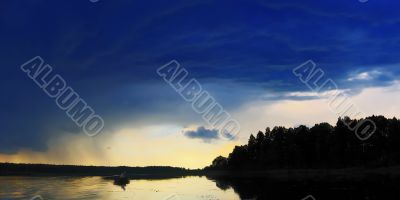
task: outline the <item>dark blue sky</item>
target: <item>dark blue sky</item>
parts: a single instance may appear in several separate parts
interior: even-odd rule
[[[105,118],[107,130],[115,130],[118,126],[147,118],[146,123],[157,123],[172,120],[188,123],[196,117],[190,114],[168,118],[184,102],[160,78],[154,70],[173,59],[178,61],[212,93],[227,109],[237,107],[264,92],[284,93],[308,91],[291,72],[293,68],[310,59],[314,60],[326,73],[328,77],[334,79],[341,89],[351,89],[355,91],[367,87],[387,85],[399,78],[400,20],[398,0],[370,0],[364,4],[354,0],[323,1],[319,0],[217,1],[149,1],[103,0],[93,3],[88,0],[29,0],[25,1],[1,0],[0,5],[0,63],[1,67],[0,86],[2,93],[0,100],[0,153],[13,153],[22,148],[45,150],[47,138],[64,132],[79,132],[78,128],[55,105],[53,100],[49,98],[20,70],[19,66],[34,56],[40,56],[49,64],[100,114]]]

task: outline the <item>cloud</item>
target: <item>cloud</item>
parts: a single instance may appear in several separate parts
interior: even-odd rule
[[[336,112],[340,110],[331,109],[330,104],[328,99],[320,98],[318,99],[296,100],[290,99],[271,101],[259,101],[249,102],[236,112],[231,114],[240,122],[242,132],[239,135],[241,143],[245,143],[251,133],[256,134],[259,130],[263,131],[267,127],[281,126],[292,127],[297,126],[300,124],[310,126],[323,122],[327,122],[331,124],[335,124],[339,116]],[[365,117],[373,115],[383,115],[387,117],[400,117],[400,104],[397,103],[400,99],[400,81],[394,81],[391,85],[387,86],[367,88],[356,94],[348,96],[351,102],[361,113],[360,117]]]
[[[122,128],[113,134],[99,136],[93,139],[83,135],[62,135],[47,142],[50,151],[42,152],[27,150],[22,150],[15,154],[4,155],[0,153],[0,160],[7,162],[14,162],[72,164],[117,165],[143,166],[150,165],[171,165],[195,168],[208,165],[216,156],[221,155],[227,156],[232,150],[234,146],[246,143],[250,134],[265,130],[266,127],[281,126],[293,127],[302,124],[310,126],[325,121],[334,124],[339,117],[329,109],[329,104],[326,99],[293,100],[285,98],[285,100],[263,101],[265,100],[249,101],[239,109],[230,114],[240,122],[241,130],[238,140],[215,144],[208,141],[217,140],[216,131],[202,126],[194,128],[190,127],[192,131],[184,131],[193,137],[181,133],[183,126],[175,126],[176,121],[172,120],[169,125],[160,125],[148,124],[140,126],[136,124],[129,128]],[[382,114],[388,117],[400,117],[400,81],[395,81],[389,86],[368,88],[350,98],[354,103],[364,113],[363,117],[374,114],[378,115]],[[205,142],[200,135],[206,131],[210,140]]]
[[[362,81],[371,80],[376,78],[382,74],[383,74],[382,72],[377,70],[372,70],[374,71],[367,71],[359,73],[354,74],[350,76],[347,80],[350,81]]]
[[[142,125],[170,123],[181,126],[189,124],[203,125],[201,117],[154,73],[156,68],[175,58],[229,111],[234,112],[250,102],[262,99],[266,101],[319,99],[317,95],[313,94],[291,73],[291,69],[311,58],[344,90],[349,88],[383,86],[394,79],[372,73],[376,66],[383,66],[381,71],[393,73],[394,78],[400,76],[398,55],[400,30],[397,25],[398,17],[397,2],[372,1],[366,5],[359,9],[354,9],[354,4],[346,2],[322,3],[318,1],[299,2],[294,0],[283,1],[272,0],[265,3],[246,1],[231,2],[229,9],[217,9],[226,7],[225,1],[207,1],[199,3],[178,2],[173,3],[134,1],[103,1],[95,5],[87,1],[64,1],[60,3],[36,1],[29,6],[17,1],[0,2],[7,6],[0,6],[0,25],[4,31],[0,32],[0,64],[2,68],[0,75],[0,89],[7,98],[0,98],[0,152],[14,153],[21,149],[46,150],[48,138],[56,138],[68,133],[79,133],[79,128],[32,82],[17,67],[37,54],[44,58],[105,120],[106,131],[112,133],[128,125]],[[350,77],[348,73],[360,70]],[[385,10],[384,16],[380,10]],[[37,15],[38,8],[41,14]]]
[[[175,166],[195,169],[209,165],[216,156],[221,155],[227,156],[232,150],[237,143],[232,142],[220,143],[216,145],[212,143],[205,143],[201,141],[188,138],[183,136],[181,132],[182,127],[177,128],[167,125],[162,125],[158,126],[134,127],[119,130],[113,134],[105,135],[99,135],[95,140],[84,135],[63,135],[58,138],[48,141],[49,150],[44,152],[39,152],[26,149],[21,150],[14,154],[4,154],[0,153],[0,161],[5,162],[44,163],[86,165],[115,166]],[[158,136],[159,132],[168,132],[167,136]],[[150,132],[156,133],[155,135],[147,134]]]
[[[205,127],[201,126],[196,129],[198,130],[194,130],[186,131],[184,133],[184,135],[190,138],[202,139],[202,140],[206,142],[210,142],[212,140],[216,140],[220,138],[219,135],[219,133],[217,129],[206,129]]]

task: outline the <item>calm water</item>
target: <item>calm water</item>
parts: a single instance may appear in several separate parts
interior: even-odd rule
[[[194,177],[154,180],[132,180],[124,189],[119,186],[113,184],[113,180],[105,180],[100,177],[0,177],[0,199],[31,199],[39,194],[44,199],[54,199],[58,200],[69,199],[90,200],[95,199],[114,200],[124,199],[153,200],[235,200],[240,199],[275,200],[279,199],[296,200],[301,200],[310,195],[314,198],[307,198],[304,200],[351,200],[358,199],[363,200],[400,199],[400,181],[389,178],[371,178],[364,180],[349,182],[325,182],[305,181],[296,182],[274,181],[264,178],[241,179],[221,178]]]
[[[108,180],[104,180],[100,177],[8,177],[0,177],[0,199],[30,199],[36,195],[40,195],[45,199],[54,199],[58,200],[69,199],[89,200],[96,199],[113,200],[113,199],[164,200],[187,200],[202,199],[206,200],[229,199],[240,199],[238,195],[231,189],[222,190],[217,187],[215,182],[203,177],[192,177],[172,179],[154,180],[133,180],[126,186],[125,191],[120,187],[113,184],[113,181]]]

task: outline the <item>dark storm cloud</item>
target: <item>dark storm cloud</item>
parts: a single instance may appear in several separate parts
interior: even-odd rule
[[[219,134],[217,129],[207,129],[204,127],[198,127],[197,130],[191,131],[186,131],[185,130],[184,135],[190,138],[202,139],[204,141],[209,142],[212,140],[220,139],[219,138]]]
[[[101,1],[94,3],[88,1],[18,1],[6,0],[0,2],[0,42],[2,46],[0,50],[0,88],[2,95],[0,102],[0,152],[12,153],[23,147],[45,151],[47,138],[54,137],[63,132],[79,132],[78,128],[55,105],[19,68],[21,64],[38,55],[45,59],[105,120],[107,130],[111,131],[134,120],[147,120],[182,123],[198,120],[198,116],[155,73],[156,68],[173,59],[177,60],[212,93],[221,104],[229,110],[266,93],[279,93],[273,98],[305,98],[301,97],[287,97],[284,92],[308,91],[291,72],[293,68],[312,58],[329,78],[335,79],[341,89],[353,89],[358,91],[365,86],[380,86],[389,84],[399,76],[400,18],[398,14],[399,1],[393,0],[370,1],[361,4],[358,0],[324,1],[315,0],[226,1]],[[376,70],[385,73],[367,80],[348,81],[351,76]]]

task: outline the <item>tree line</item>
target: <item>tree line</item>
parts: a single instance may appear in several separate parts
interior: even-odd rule
[[[89,166],[67,165],[38,164],[30,164],[8,163],[0,163],[0,176],[9,175],[85,175],[92,176],[96,175],[101,176],[117,175],[123,172],[130,174],[155,175],[189,175],[193,174],[197,172],[196,170],[191,170],[177,167],[161,166],[138,167],[116,166],[118,167],[100,166]]]
[[[226,169],[231,170],[252,169],[305,168],[334,168],[357,167],[384,167],[400,164],[400,122],[397,118],[388,119],[383,116],[372,116],[365,118],[372,120],[376,125],[376,130],[373,135],[364,141],[358,139],[354,132],[349,129],[345,124],[357,124],[360,120],[350,119],[349,117],[339,118],[335,126],[325,123],[317,124],[310,128],[303,125],[293,128],[287,128],[280,126],[274,127],[273,129],[267,128],[264,132],[260,131],[255,135],[251,134],[247,144],[240,146],[236,146],[227,158],[220,156],[214,159],[211,165],[204,169]]]

